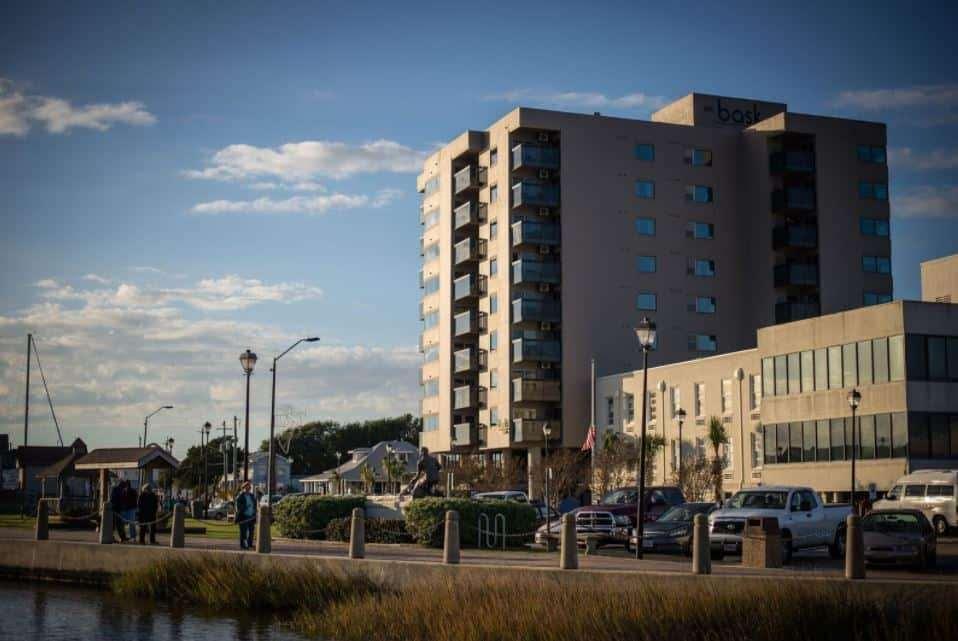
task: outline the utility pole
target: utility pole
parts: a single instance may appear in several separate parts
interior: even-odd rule
[[[238,486],[237,482],[238,460],[238,417],[234,415],[233,422],[232,460],[233,459],[232,468],[233,480],[232,487],[234,494]]]
[[[25,405],[23,447],[28,447],[29,413],[30,389],[30,380],[32,353],[32,334],[28,332],[27,343],[26,380]]]

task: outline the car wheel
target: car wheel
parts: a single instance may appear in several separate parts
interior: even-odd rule
[[[933,522],[934,528],[936,532],[937,536],[946,536],[948,529],[948,525],[946,519],[942,516],[939,515],[934,517]]]
[[[829,553],[832,559],[840,559],[844,557],[845,553],[846,537],[846,533],[844,528],[839,528],[836,533],[833,543],[828,546]]]

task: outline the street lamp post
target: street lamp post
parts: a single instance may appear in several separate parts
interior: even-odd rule
[[[204,518],[207,518],[208,500],[208,459],[207,452],[209,441],[209,435],[212,428],[211,423],[208,421],[204,423],[201,433],[201,439],[204,469],[203,476],[203,504]],[[205,443],[203,438],[205,435]]]
[[[276,369],[279,359],[303,342],[315,342],[320,341],[318,337],[301,338],[283,352],[273,359],[272,374],[271,408],[270,427],[270,435],[268,451],[268,464],[267,487],[268,496],[267,500],[267,504],[271,509],[272,501],[272,497],[275,492],[275,448],[274,444],[275,436],[275,410],[276,388]]]
[[[861,395],[859,391],[853,388],[849,393],[847,399],[852,412],[851,461],[851,478],[850,499],[852,510],[852,514],[858,515],[858,511],[855,499],[856,477],[856,460],[857,436],[856,413],[861,401]]]
[[[175,441],[173,437],[169,437],[165,442],[166,448],[169,454],[172,455],[173,453],[173,448]]]
[[[343,479],[338,475],[338,487],[336,488],[336,492],[341,495],[343,494]],[[341,460],[343,455],[341,451],[336,451],[337,465],[337,476],[339,473],[339,468],[341,465]]]
[[[678,424],[678,451],[677,455],[678,469],[678,474],[679,482],[683,483],[682,470],[683,472],[682,463],[682,450],[683,442],[682,433],[683,423],[686,417],[686,413],[684,409],[680,408],[676,411],[676,416]]]
[[[645,507],[646,438],[647,420],[647,382],[648,352],[655,343],[656,335],[656,324],[647,317],[643,317],[636,328],[636,334],[643,357],[643,378],[641,424],[641,438],[639,446],[639,455],[637,511],[637,532],[636,559],[643,559],[643,554],[642,550],[644,531]]]
[[[544,438],[545,450],[545,480],[544,484],[545,492],[544,500],[546,509],[545,513],[547,525],[547,535],[551,535],[550,504],[550,484],[551,468],[548,463],[549,455],[549,442],[551,434],[551,426],[547,421],[542,430]]]
[[[148,422],[151,417],[160,412],[166,409],[173,409],[173,405],[166,405],[160,407],[153,412],[146,416],[144,420],[144,430],[143,434],[142,447],[146,447],[148,442],[147,436],[148,432]]]
[[[256,354],[248,348],[239,358],[241,365],[246,376],[245,428],[244,441],[244,468],[243,473],[245,482],[249,481],[249,450],[250,412],[250,378],[258,359]]]

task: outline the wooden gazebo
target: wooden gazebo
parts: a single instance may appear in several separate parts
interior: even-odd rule
[[[147,447],[115,448],[102,448],[96,449],[77,459],[74,463],[74,467],[78,472],[85,471],[96,471],[99,475],[100,506],[109,498],[109,471],[114,470],[139,470],[148,474],[155,470],[176,470],[180,464],[178,460],[158,445],[151,445]]]

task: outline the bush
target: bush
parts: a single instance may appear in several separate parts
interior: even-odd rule
[[[365,520],[365,541],[371,543],[410,543],[414,540],[407,530],[404,521],[397,519],[371,518]],[[326,539],[332,541],[349,541],[351,524],[351,517],[332,519],[326,529]]]
[[[304,495],[286,498],[273,506],[274,521],[283,535],[292,538],[321,538],[329,522],[333,519],[349,516],[356,507],[365,508],[365,497]]]
[[[457,510],[460,518],[460,543],[465,546],[478,546],[478,523],[480,514],[486,514],[489,519],[489,526],[494,527],[496,514],[502,514],[505,518],[506,535],[528,534],[528,537],[510,536],[507,545],[515,546],[532,539],[536,527],[537,513],[531,505],[509,501],[476,501],[465,499],[424,498],[415,500],[406,508],[406,527],[413,539],[420,544],[438,547],[443,546],[445,514],[447,510]]]

